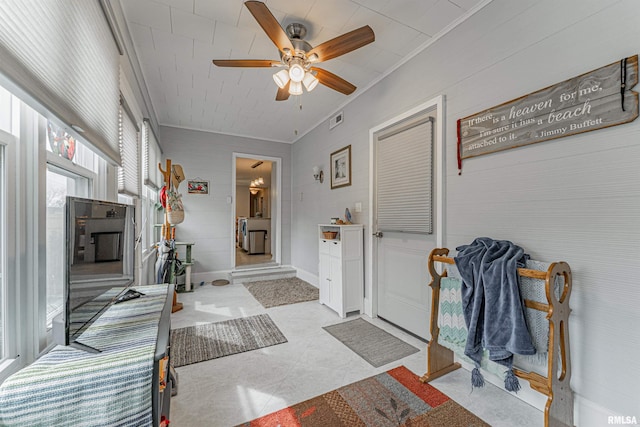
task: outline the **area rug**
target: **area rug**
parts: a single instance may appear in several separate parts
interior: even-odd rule
[[[403,365],[384,373],[359,381],[259,418],[241,425],[245,427],[269,427],[284,426],[321,427],[398,426],[451,427],[477,427],[489,425],[429,384],[422,384],[418,377]]]
[[[382,366],[388,363],[393,362],[420,351],[419,349],[407,343],[361,318],[358,318],[353,320],[324,327],[325,330],[373,366],[378,367]]]
[[[171,331],[171,363],[174,367],[178,367],[270,346],[287,342],[286,338],[267,314],[259,315],[176,329]]]
[[[264,281],[259,281],[244,283],[244,285],[254,297],[263,307],[268,308],[285,305],[315,300],[319,299],[319,290],[307,282],[298,278],[288,278]]]

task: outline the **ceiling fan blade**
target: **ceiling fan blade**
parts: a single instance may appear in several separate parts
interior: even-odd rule
[[[276,19],[265,4],[259,1],[246,1],[245,5],[268,36],[281,52],[287,49],[291,52],[294,52],[294,48],[289,38]]]
[[[216,66],[223,67],[269,67],[281,65],[280,61],[268,60],[245,60],[241,59],[237,60],[215,60],[214,58],[213,62]]]
[[[276,101],[283,101],[288,99],[290,95],[289,92],[290,81],[288,81],[284,88],[279,88],[277,92],[276,99]]]
[[[326,70],[319,68],[315,67],[311,67],[311,70],[317,72],[316,77],[320,83],[332,89],[342,93],[346,95],[350,95],[352,93],[356,90],[356,86],[352,84],[338,76]]]
[[[317,46],[307,53],[307,58],[315,53],[318,57],[317,62],[326,61],[350,52],[366,45],[374,41],[375,37],[373,30],[368,25],[347,33],[325,42]]]

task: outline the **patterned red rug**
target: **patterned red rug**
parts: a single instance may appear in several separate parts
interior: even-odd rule
[[[291,427],[295,426],[314,427],[399,426],[450,427],[466,427],[489,426],[483,421],[431,385],[421,383],[418,377],[402,365],[384,373],[356,382],[241,425],[247,427]]]

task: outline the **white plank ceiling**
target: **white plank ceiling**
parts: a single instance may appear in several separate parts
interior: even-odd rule
[[[290,97],[287,101],[275,101],[277,88],[271,76],[280,68],[220,68],[213,65],[212,59],[279,59],[279,52],[240,0],[120,0],[151,101],[159,123],[163,125],[291,143],[336,112],[353,98],[379,80],[405,58],[428,45],[433,38],[463,20],[487,0],[266,0],[266,5],[284,28],[291,22],[303,23],[307,28],[306,40],[313,46],[365,25],[369,25],[375,33],[375,42],[357,50],[318,65],[349,81],[359,88],[349,97],[320,85],[312,92]]]

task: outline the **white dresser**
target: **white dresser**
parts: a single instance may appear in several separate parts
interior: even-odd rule
[[[364,274],[363,253],[363,225],[344,225],[320,224],[318,228],[319,246],[319,284],[320,290],[319,301],[335,311],[343,318],[350,312],[357,311],[362,313],[363,307]],[[334,232],[338,234],[333,238],[325,237],[324,232]]]

